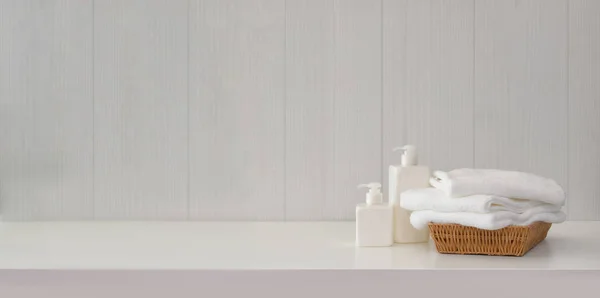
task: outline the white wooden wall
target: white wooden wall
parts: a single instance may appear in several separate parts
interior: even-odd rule
[[[557,179],[567,190],[569,219],[600,221],[600,1],[590,0],[47,0],[0,0],[0,210],[4,220],[112,219],[269,220],[352,220],[356,203],[363,201],[364,193],[354,188],[360,182],[387,180],[387,166],[400,160],[390,149],[409,142],[418,146],[421,161],[435,169],[486,167],[530,171]]]

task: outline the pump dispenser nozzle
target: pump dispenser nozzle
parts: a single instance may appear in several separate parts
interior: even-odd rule
[[[397,147],[392,150],[395,151],[402,151],[401,161],[401,165],[404,166],[413,166],[417,165],[418,161],[418,159],[416,151],[416,147],[413,145],[406,145],[402,147]]]
[[[382,185],[378,182],[370,182],[372,183],[358,185],[358,188],[369,188],[369,190],[367,194],[366,195],[366,202],[368,205],[379,204],[383,203],[382,194],[380,189]]]

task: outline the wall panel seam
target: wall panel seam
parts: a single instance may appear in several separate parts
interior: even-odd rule
[[[95,113],[96,110],[95,73],[96,68],[95,67],[96,62],[95,51],[96,44],[95,41],[95,4],[96,0],[92,0],[91,7],[92,11],[91,22],[92,31],[91,29],[92,36],[91,47],[91,58],[92,62],[91,69],[91,81],[92,113],[92,155],[91,160],[92,166],[91,172],[92,183],[91,181],[92,189],[92,218],[96,220],[96,189],[95,185],[96,181],[96,171],[95,164],[96,156],[95,152],[96,146],[95,147],[96,142]]]
[[[384,6],[385,0],[381,0],[380,3],[380,67],[380,179],[380,183],[383,185],[385,175],[384,154],[384,129],[385,131],[384,122]]]
[[[337,149],[337,144],[336,139],[337,131],[335,126],[336,122],[336,116],[337,94],[338,92],[336,87],[338,78],[337,77],[337,49],[338,47],[337,40],[338,18],[339,20],[338,11],[338,0],[332,0],[333,11],[333,27],[332,34],[333,42],[332,57],[333,61],[332,72],[333,79],[332,81],[333,85],[332,96],[332,125],[333,123],[332,132],[332,142],[333,161],[332,180],[334,185],[336,183],[337,175],[336,169]],[[333,194],[333,198],[327,198],[333,200],[338,197],[337,191],[337,187],[334,187]]]
[[[408,92],[408,84],[406,83],[408,80],[408,42],[408,33],[409,31],[408,26],[409,24],[408,19],[408,15],[409,5],[408,0],[405,2],[404,13],[404,24],[403,41],[404,53],[405,57],[403,65],[403,78],[405,81],[405,87],[402,94],[404,103],[402,110],[402,118],[403,128],[402,126],[403,133],[402,138],[404,139],[403,142],[406,143],[408,139],[408,124],[406,103]],[[401,146],[404,144],[396,144],[393,146]]]
[[[187,0],[187,31],[186,33],[187,37],[186,44],[187,42],[186,72],[186,76],[187,80],[186,84],[187,106],[187,113],[186,117],[187,129],[186,136],[187,134],[187,142],[186,147],[187,153],[186,161],[187,159],[187,186],[186,193],[187,191],[186,212],[186,219],[189,220],[190,218],[190,202],[191,198],[190,191],[191,178],[190,171],[191,173],[190,150],[190,9],[192,0]]]
[[[283,136],[283,200],[283,220],[288,222],[287,211],[287,201],[288,197],[287,193],[287,183],[288,179],[287,170],[287,135],[288,131],[287,129],[288,125],[287,116],[287,102],[288,98],[287,79],[287,65],[288,61],[287,52],[288,48],[287,47],[287,25],[288,11],[287,0],[284,0],[284,6],[283,13],[284,18],[283,31],[284,35],[283,42],[283,57],[284,61],[283,66],[283,125],[284,129]]]
[[[569,197],[570,189],[569,187],[570,183],[570,149],[571,145],[570,140],[570,78],[570,0],[566,0],[566,23],[567,28],[566,33],[566,53],[567,57],[566,66],[566,95],[567,99],[566,110],[566,138],[567,142],[566,151],[566,186],[565,184],[566,189],[567,199],[565,204],[567,213],[567,219],[570,219],[570,212],[568,206],[570,195]]]
[[[472,124],[471,138],[472,146],[472,168],[477,168],[476,161],[476,139],[475,132],[476,128],[475,117],[475,101],[476,93],[475,95],[476,85],[476,78],[475,74],[476,70],[476,28],[476,5],[477,1],[473,0],[472,3],[472,65],[472,83],[471,102],[472,116],[471,120]]]

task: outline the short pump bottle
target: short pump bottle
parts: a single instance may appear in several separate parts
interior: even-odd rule
[[[357,205],[356,210],[356,246],[389,246],[393,244],[393,236],[392,232],[393,218],[393,208],[388,204],[384,204],[381,189],[381,184],[377,182],[359,185],[359,188],[369,188],[366,198],[366,203]]]
[[[429,239],[429,229],[418,230],[413,227],[410,222],[410,211],[404,209],[400,207],[401,193],[410,189],[425,188],[429,188],[430,171],[427,166],[418,165],[418,160],[415,146],[411,145],[407,145],[403,147],[395,148],[394,151],[402,150],[401,165],[391,165],[389,168],[389,195],[390,204],[393,208],[394,218],[393,230],[395,243],[410,243],[427,242]]]

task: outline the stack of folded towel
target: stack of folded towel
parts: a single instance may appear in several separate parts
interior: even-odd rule
[[[567,216],[560,210],[565,202],[565,194],[562,188],[553,180],[528,173],[509,171],[482,169],[459,169],[448,172],[435,171],[430,181],[433,188],[415,189],[406,191],[401,194],[401,207],[412,211],[410,218],[411,224],[418,229],[425,229],[429,222],[440,223],[452,223],[489,230],[500,229],[511,225],[525,226],[538,221],[553,223],[563,222]]]

